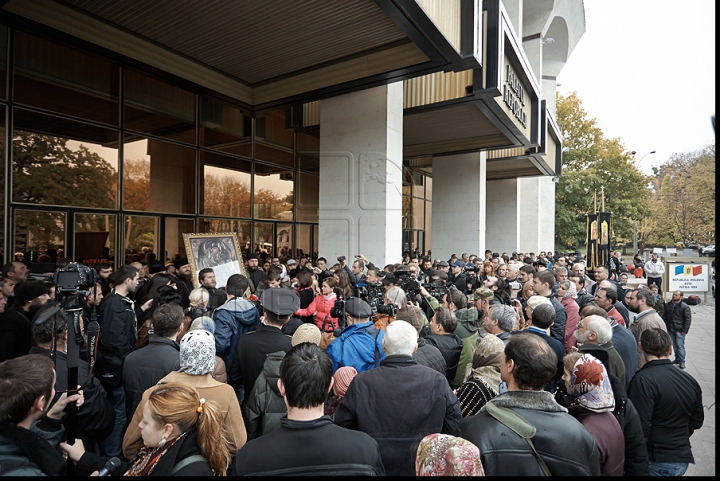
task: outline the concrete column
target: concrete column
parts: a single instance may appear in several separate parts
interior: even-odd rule
[[[519,239],[519,250],[523,252],[533,252],[537,254],[541,251],[554,250],[555,230],[555,184],[548,175],[540,177],[528,177],[518,178],[519,222],[521,227]]]
[[[402,81],[324,100],[321,103],[319,209],[319,253],[332,265],[340,254],[348,257],[347,263],[351,263],[354,255],[362,254],[379,266],[401,261],[402,250],[402,175],[403,91]]]
[[[487,213],[486,244],[491,251],[500,253],[505,252],[509,255],[518,249],[520,227],[518,207],[518,178],[487,181]]]
[[[486,152],[471,153],[437,157],[433,158],[432,247],[432,257],[447,260],[454,253],[460,256],[463,252],[482,256],[485,250],[486,190]]]

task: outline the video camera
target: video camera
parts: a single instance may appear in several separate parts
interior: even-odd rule
[[[394,275],[397,279],[397,285],[403,289],[407,294],[417,294],[420,288],[420,284],[416,278],[412,274],[412,272],[403,270],[399,271],[395,270]]]
[[[346,300],[342,289],[338,287],[334,287],[334,291],[337,296],[333,307],[330,311],[330,316],[333,317],[338,318],[338,328],[333,331],[335,338],[339,336],[341,331],[345,328],[346,324],[346,315],[345,306]],[[325,325],[322,326],[325,328]]]
[[[356,287],[356,296],[367,302],[371,307],[373,314],[377,314],[379,312],[377,307],[383,305],[384,299],[384,286],[380,283],[374,283],[363,284],[359,283]]]
[[[391,317],[394,317],[397,313],[398,309],[397,305],[390,303],[392,304],[380,304],[377,308],[377,312],[381,314],[386,314]]]
[[[440,280],[436,280],[430,283],[426,283],[422,285],[428,293],[428,294],[436,299],[441,302],[448,291],[450,287],[448,286],[452,285]]]

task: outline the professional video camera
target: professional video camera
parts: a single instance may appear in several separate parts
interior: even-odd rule
[[[420,288],[420,284],[416,278],[412,274],[412,272],[403,270],[399,271],[395,270],[394,275],[397,279],[397,285],[403,289],[407,294],[414,294],[418,293]]]
[[[339,336],[341,331],[345,328],[346,324],[346,317],[345,304],[346,302],[343,291],[340,287],[335,287],[334,291],[336,295],[336,299],[333,307],[330,311],[330,316],[333,317],[338,318],[338,328],[334,330],[334,336],[337,337]]]
[[[370,283],[366,284],[360,283],[356,285],[356,296],[367,302],[371,307],[373,314],[378,314],[378,306],[382,305],[384,301],[384,286],[380,283]]]
[[[382,304],[377,307],[377,312],[381,314],[386,314],[391,317],[394,317],[397,313],[398,309],[397,305],[390,303],[392,304]]]
[[[449,284],[440,280],[436,280],[430,283],[426,283],[422,285],[428,293],[431,296],[435,298],[440,302],[442,302],[443,298],[452,284]]]

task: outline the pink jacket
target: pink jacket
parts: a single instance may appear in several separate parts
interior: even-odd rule
[[[580,321],[579,307],[576,301],[571,296],[566,298],[560,299],[561,303],[567,312],[567,318],[565,328],[565,339],[564,346],[567,353],[571,347],[576,346],[577,342],[574,335],[576,328]]]
[[[336,298],[337,297],[333,292],[327,300],[322,294],[317,295],[306,309],[298,309],[295,313],[296,316],[309,316],[315,313],[315,318],[314,323],[319,329],[323,330],[323,323],[327,317],[327,322],[325,328],[326,331],[331,331],[338,328],[338,319],[330,316],[330,310],[334,307]]]

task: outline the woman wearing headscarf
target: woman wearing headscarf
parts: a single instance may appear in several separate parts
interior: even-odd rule
[[[415,466],[416,470],[416,476],[485,476],[478,447],[463,438],[445,434],[434,433],[426,436],[421,440],[418,447]]]
[[[567,312],[567,316],[565,328],[565,338],[564,345],[566,352],[570,351],[572,347],[576,346],[577,341],[574,335],[575,330],[581,319],[579,311],[579,307],[576,301],[577,297],[577,292],[574,283],[568,280],[564,280],[559,283],[558,292],[557,296],[563,306]]]
[[[590,354],[575,352],[566,355],[563,359],[564,369],[563,379],[566,384],[567,391],[571,397],[571,403],[568,408],[569,413],[579,421],[592,434],[596,441],[600,459],[601,476],[622,476],[624,471],[625,457],[625,441],[623,431],[613,412],[615,405],[615,399],[608,374],[602,362]]]
[[[505,343],[495,335],[486,334],[476,346],[473,355],[472,364],[468,366],[468,371],[465,382],[457,389],[457,396],[460,403],[462,416],[467,417],[478,413],[485,404],[499,393],[500,375],[500,369]]]
[[[201,398],[196,388],[182,383],[168,383],[155,390],[148,398],[143,408],[142,419],[139,424],[144,445],[130,461],[120,463],[114,475],[133,476],[224,476],[234,454],[230,449],[224,429],[219,403]],[[101,469],[110,458],[85,451],[81,440],[77,439],[74,444],[60,443],[62,450],[77,464],[75,474],[81,476],[90,474]]]
[[[123,455],[128,459],[132,459],[143,446],[141,431],[139,424],[143,416],[144,405],[155,390],[161,388],[164,384],[179,382],[191,385],[199,391],[201,398],[218,402],[222,416],[222,424],[227,427],[230,450],[233,456],[247,442],[247,433],[237,397],[233,388],[228,384],[217,381],[212,376],[215,366],[215,338],[209,331],[202,329],[195,329],[186,333],[180,341],[180,370],[172,372],[159,381],[157,385],[145,391],[125,434],[123,440]]]

